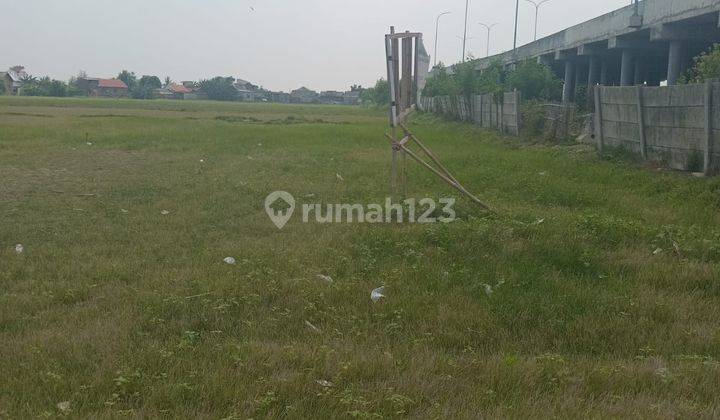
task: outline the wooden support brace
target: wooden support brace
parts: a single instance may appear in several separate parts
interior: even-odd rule
[[[395,142],[391,136],[386,133],[385,135],[394,145],[396,144],[408,155],[414,160],[432,172],[437,176],[470,199],[482,208],[487,211],[493,212],[493,210],[479,199],[467,190],[451,176],[446,175],[448,174],[442,172],[426,162],[411,150],[404,145]]]

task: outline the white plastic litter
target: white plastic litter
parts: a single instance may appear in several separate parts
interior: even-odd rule
[[[126,209],[122,209],[121,207],[120,211],[125,214],[129,213],[130,212]]]
[[[170,213],[170,211],[166,210],[162,210],[161,213],[161,215],[169,215]]]
[[[344,181],[344,178],[338,173],[337,172],[336,176],[339,181]]]
[[[236,263],[236,259],[232,257],[227,257],[223,260],[226,264],[231,265],[235,265]]]
[[[385,291],[385,286],[383,286],[373,290],[371,293],[371,300],[375,303],[376,303],[387,296],[384,295]]]
[[[305,321],[305,325],[309,327],[309,328],[315,332],[319,333],[322,331],[317,327],[313,325],[313,324],[308,321]]]
[[[488,284],[481,284],[484,286],[485,292],[488,297],[490,297],[496,289],[505,284],[505,279],[501,279],[495,286],[492,286]]]
[[[88,146],[92,146],[94,144],[92,142],[88,142],[86,143]]]
[[[70,411],[71,405],[69,401],[64,401],[63,402],[59,402],[56,406],[58,410],[64,413],[66,413]]]
[[[15,252],[19,254],[20,254],[24,252],[24,248],[22,244],[17,244],[15,247]]]
[[[319,274],[316,276],[321,280],[328,284],[333,284],[334,281],[330,276]]]
[[[664,249],[658,248],[653,252],[653,255],[658,255],[662,253]]]
[[[316,383],[323,387],[328,388],[332,387],[335,385],[331,382],[326,380],[320,379],[321,380],[316,380]]]

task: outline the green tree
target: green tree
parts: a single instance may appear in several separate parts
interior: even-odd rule
[[[492,94],[499,98],[506,89],[507,72],[501,62],[497,61],[491,63],[488,67],[481,72],[478,83],[479,87],[477,91],[481,94]]]
[[[361,90],[361,99],[363,103],[368,104],[373,104],[378,106],[382,106],[390,104],[390,91],[388,82],[384,79],[380,78],[376,83],[374,87]]]
[[[173,82],[169,76],[166,76],[165,81],[164,79],[163,87],[167,87],[172,84],[173,84]]]
[[[67,84],[67,96],[72,97],[81,96],[83,95],[83,91],[79,88],[78,83],[78,77],[73,76],[69,80]]]
[[[518,65],[507,77],[507,86],[509,90],[517,90],[521,92],[524,99],[531,100],[544,100],[548,101],[559,100],[562,94],[562,81],[547,67],[534,60],[528,60]]]
[[[720,79],[720,44],[715,44],[711,49],[696,57],[694,65],[685,77],[685,82],[697,83],[701,83],[711,79]]]
[[[236,91],[233,85],[235,79],[231,77],[218,77],[220,76],[207,80],[201,80],[199,83],[200,90],[206,94],[210,100],[229,101],[236,100]]]
[[[67,84],[61,81],[52,79],[46,76],[39,79],[32,77],[25,78],[23,86],[21,90],[21,95],[26,96],[64,97],[67,96]]]
[[[157,76],[149,76],[145,75],[140,78],[136,83],[134,87],[131,91],[131,96],[136,99],[154,99],[156,90],[162,87],[162,84],[160,80]]]
[[[458,93],[468,98],[479,93],[481,87],[479,73],[476,67],[476,63],[473,61],[466,61],[466,62],[458,64],[453,67],[454,73],[452,77],[454,80],[458,90]]]
[[[429,97],[449,95],[456,95],[461,91],[453,76],[450,75],[444,65],[440,62],[435,68],[431,75],[428,79],[425,87],[423,91],[423,95]]]
[[[134,89],[137,83],[137,77],[134,72],[129,72],[126,70],[124,70],[118,74],[117,79],[118,79],[124,82],[127,86],[131,93]]]

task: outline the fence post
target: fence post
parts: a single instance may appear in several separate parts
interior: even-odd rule
[[[522,98],[521,92],[516,90],[515,93],[515,115],[516,135],[518,136],[520,135],[521,121],[521,96]]]
[[[478,99],[476,99],[478,103],[479,123],[480,127],[484,126],[483,125],[483,106],[482,95],[477,95],[476,98]]]
[[[504,109],[504,95],[503,93],[502,98],[497,107],[498,113],[497,121],[499,130],[502,133],[504,133],[503,115]]]
[[[603,129],[602,102],[602,85],[595,86],[595,131],[595,136],[596,136],[598,152],[602,154],[604,146]]]
[[[643,98],[643,89],[640,85],[636,87],[637,103],[637,111],[638,115],[637,119],[639,128],[639,132],[640,150],[643,160],[647,160],[646,149],[646,141],[644,119],[644,114],[643,107],[644,109]]]
[[[712,81],[707,81],[705,85],[705,129],[704,166],[703,171],[705,175],[709,175],[712,169],[713,135],[713,126],[712,122],[713,118],[713,103],[712,99],[713,91],[713,85]]]

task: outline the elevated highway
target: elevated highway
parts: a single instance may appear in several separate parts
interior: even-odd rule
[[[664,82],[670,85],[676,84],[686,69],[692,65],[693,58],[720,40],[720,0],[645,0],[640,2],[638,10],[633,5],[622,8],[520,47],[516,50],[477,60],[477,68],[482,71],[492,63],[498,61],[507,66],[530,59],[536,59],[554,69],[565,81],[563,96],[565,102],[572,102],[578,86],[593,86],[598,84],[627,86],[644,84],[657,86]]]

